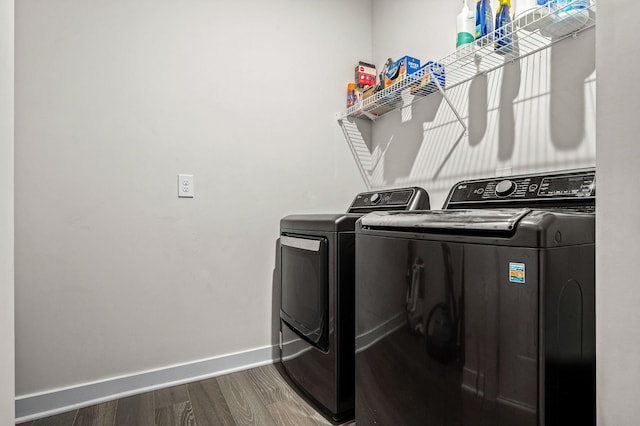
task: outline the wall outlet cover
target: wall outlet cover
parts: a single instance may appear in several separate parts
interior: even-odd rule
[[[508,176],[512,175],[512,168],[510,167],[506,167],[504,168],[497,168],[496,171],[496,177],[504,176]]]
[[[194,198],[194,179],[193,175],[179,174],[178,177],[178,198]]]

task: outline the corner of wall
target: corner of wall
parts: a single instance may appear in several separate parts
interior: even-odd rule
[[[14,0],[5,0],[0,3],[0,75],[0,349],[0,407],[0,424],[14,424],[15,368],[14,341],[15,343],[14,320],[14,232],[13,196],[14,104]]]

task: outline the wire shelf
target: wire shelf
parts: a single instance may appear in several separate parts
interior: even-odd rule
[[[596,0],[592,0],[586,9],[576,7],[584,5],[584,0],[576,0],[564,4],[558,9],[554,9],[550,6],[540,6],[517,16],[507,25],[470,44],[462,46],[435,63],[444,66],[444,77],[434,74],[429,67],[423,67],[387,88],[359,101],[353,106],[337,114],[336,118],[340,121],[349,117],[364,117],[373,120],[391,111],[410,105],[416,101],[435,92],[444,93],[443,89],[452,88],[473,79],[476,75],[493,71],[509,63],[547,48],[552,44],[567,37],[574,36],[579,32],[594,26],[596,22]]]

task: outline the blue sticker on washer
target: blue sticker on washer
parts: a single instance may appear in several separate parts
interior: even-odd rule
[[[525,283],[525,264],[521,263],[509,262],[509,282],[523,284]]]

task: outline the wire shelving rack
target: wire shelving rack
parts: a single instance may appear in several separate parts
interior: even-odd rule
[[[596,0],[591,0],[585,9],[577,8],[585,4],[585,0],[575,0],[563,4],[561,8],[555,9],[549,5],[537,7],[517,16],[505,26],[468,45],[461,46],[450,54],[435,62],[440,69],[444,68],[444,78],[432,72],[433,68],[423,67],[387,88],[379,91],[367,98],[359,100],[355,105],[336,114],[336,118],[341,126],[366,185],[370,189],[370,179],[381,158],[370,159],[364,151],[369,151],[361,136],[354,137],[354,119],[365,119],[373,121],[390,112],[410,105],[434,93],[440,93],[451,108],[466,133],[466,124],[446,94],[446,90],[455,87],[471,80],[477,75],[494,71],[506,64],[548,48],[552,44],[569,37],[577,37],[578,33],[596,25]]]

